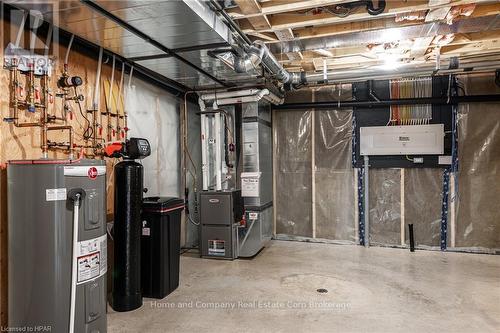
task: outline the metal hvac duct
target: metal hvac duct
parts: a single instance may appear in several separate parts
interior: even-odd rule
[[[389,79],[394,77],[417,76],[425,76],[438,74],[454,74],[473,70],[476,71],[483,71],[494,70],[500,67],[500,60],[497,54],[493,56],[485,56],[469,59],[460,60],[455,57],[441,60],[438,65],[436,63],[424,64],[418,64],[412,63],[402,64],[396,69],[388,69],[383,66],[374,66],[366,68],[361,68],[328,72],[327,75],[327,82],[334,83],[342,82],[342,83],[363,81],[369,79]],[[304,83],[320,83],[324,81],[324,73],[313,73],[311,74],[306,74]]]
[[[299,39],[274,43],[270,47],[272,52],[277,53],[302,52],[309,50],[328,49],[373,44],[379,44],[411,39],[451,34],[468,33],[496,30],[500,29],[500,15],[491,15],[487,16],[457,21],[451,25],[444,23],[432,22],[420,25],[411,26],[351,33],[346,33],[325,37]]]
[[[300,84],[303,80],[303,76],[299,73],[291,73],[282,66],[264,43],[263,41],[257,40],[251,45],[244,48],[245,52],[244,56],[235,58],[234,65],[234,70],[239,73],[244,73],[254,69],[258,69],[260,65],[264,66],[278,81],[284,84]]]

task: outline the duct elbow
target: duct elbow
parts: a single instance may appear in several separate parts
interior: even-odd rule
[[[255,41],[253,44],[245,48],[245,56],[236,59],[234,65],[234,70],[239,73],[245,73],[257,68],[261,65],[265,67],[274,77],[278,81],[288,86],[306,84],[307,81],[304,74],[295,73],[291,73],[284,68],[270,51],[268,47],[261,41]]]

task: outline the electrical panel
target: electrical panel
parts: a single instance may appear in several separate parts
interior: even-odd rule
[[[370,156],[379,155],[439,155],[444,154],[444,124],[432,124],[430,125],[417,125],[395,126],[373,126],[360,128],[360,155],[366,155]]]
[[[444,156],[451,156],[453,152],[453,119],[456,106],[452,104],[433,104],[430,115],[428,105],[377,106],[376,104],[371,106],[353,108],[353,135],[352,142],[353,148],[352,159],[353,167],[362,168],[364,162],[363,153],[370,155],[370,168],[445,168],[450,166],[449,159],[445,160]],[[388,128],[420,126],[443,125],[444,129],[443,148],[442,153],[426,153],[422,150],[416,153],[400,150],[376,154],[372,153],[361,152],[361,128],[370,127],[380,127],[386,130]],[[428,80],[409,80],[405,83],[401,80],[376,80],[370,83],[366,82],[354,83],[352,87],[352,99],[359,101],[371,100],[370,92],[380,100],[403,98],[395,96],[395,92],[406,89],[410,81],[416,87],[424,85],[428,89],[429,84]],[[428,91],[423,95],[438,98],[446,97],[449,92],[449,76],[433,76],[432,81],[432,94]],[[420,89],[412,89],[412,94],[417,95]],[[396,142],[400,145],[399,136]]]

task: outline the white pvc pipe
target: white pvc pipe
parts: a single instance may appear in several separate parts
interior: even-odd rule
[[[70,308],[70,314],[69,329],[69,333],[74,333],[75,320],[76,302],[77,273],[77,262],[78,240],[79,212],[80,198],[78,194],[78,198],[74,201],[73,220],[73,232],[72,263],[71,285]]]
[[[243,90],[233,91],[228,92],[212,93],[203,94],[199,97],[203,100],[212,100],[222,98],[220,99],[228,98],[246,96],[258,94],[257,93],[261,90],[257,89],[247,89]]]
[[[112,107],[113,103],[113,94],[114,88],[113,90],[114,82],[115,64],[115,62],[116,60],[114,55],[113,54],[112,61],[112,70],[110,82],[110,89],[109,94],[110,104]],[[116,108],[116,102],[115,104],[115,110]]]
[[[279,105],[283,103],[283,98],[280,98],[271,92],[267,89],[248,89],[239,91],[219,93],[215,94],[214,93],[206,94],[201,95],[199,99],[200,108],[204,109],[205,104],[204,101],[209,101],[213,100],[218,105],[227,105],[244,103],[257,102],[263,98],[273,104]]]
[[[68,44],[66,53],[64,63],[64,65],[67,65],[68,63],[70,51],[73,43],[74,38],[74,34],[72,34],[70,38],[70,40]]]
[[[121,75],[119,83],[119,87],[118,98],[117,105],[121,100],[123,87],[124,77],[125,68],[125,64],[126,63],[122,62]]]
[[[221,146],[222,142],[221,137],[221,119],[222,115],[221,113],[217,113],[214,115],[215,119],[215,146],[216,158],[215,162],[216,168],[215,166],[216,178],[216,190],[221,192],[222,188],[222,177],[221,150]]]
[[[208,176],[207,155],[207,121],[207,117],[204,113],[201,116],[201,142],[202,148],[201,146],[202,154],[202,172],[203,190],[208,190]]]
[[[261,90],[257,90],[257,93],[249,96],[233,97],[221,99],[216,98],[217,105],[224,105],[237,104],[242,103],[257,102],[263,98],[264,97],[270,94],[269,90],[267,89],[263,89]]]
[[[99,54],[97,70],[95,86],[94,91],[94,95],[92,108],[95,110],[99,110],[100,98],[100,80],[102,64],[103,49],[104,48],[100,47]]]
[[[272,93],[270,93],[270,94],[263,97],[266,100],[271,103],[275,105],[283,104],[284,102],[284,98],[281,98]]]
[[[217,104],[218,106],[227,105],[238,104],[243,103],[256,102],[260,100],[260,98],[256,95],[252,95],[254,96],[249,96],[237,97],[233,98],[219,99],[217,100]]]

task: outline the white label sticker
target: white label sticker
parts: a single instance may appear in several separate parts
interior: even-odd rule
[[[85,256],[78,257],[78,283],[79,283],[98,277],[100,274],[100,252],[96,252]]]
[[[208,240],[208,255],[219,256],[225,256],[225,241],[223,240]]]
[[[258,218],[258,213],[256,212],[249,212],[249,220],[257,220]]]
[[[55,189],[46,189],[46,201],[55,201],[66,200],[67,198],[67,193],[66,188],[59,188]]]
[[[107,272],[107,234],[97,238],[78,242],[77,253],[77,283],[80,284],[92,279],[94,279],[103,275]]]
[[[247,172],[241,174],[241,193],[242,197],[257,197],[259,196],[260,188],[260,177],[261,173],[259,172]]]

